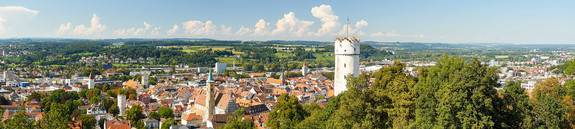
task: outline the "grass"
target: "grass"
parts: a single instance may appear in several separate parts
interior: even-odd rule
[[[246,53],[242,52],[236,51],[235,50],[231,52],[235,55],[244,55]]]
[[[197,52],[197,50],[191,49],[184,49],[181,51],[189,53],[193,52]]]
[[[292,54],[291,53],[279,52],[277,53],[274,54],[274,55],[279,58],[287,58],[291,56]]]
[[[129,64],[125,64],[113,63],[115,64],[111,64],[115,67],[125,67],[131,65]]]
[[[236,59],[238,58],[226,57],[215,57],[218,62],[229,64],[227,65],[229,66],[233,65],[234,60],[237,66],[238,63],[239,64],[241,64],[241,62]]]

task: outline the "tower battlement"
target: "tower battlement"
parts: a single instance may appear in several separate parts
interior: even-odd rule
[[[349,54],[353,55],[360,54],[360,39],[356,37],[339,37],[335,39],[334,47],[334,51],[336,55],[340,54],[349,55]]]

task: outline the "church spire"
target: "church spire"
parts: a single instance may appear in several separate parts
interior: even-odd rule
[[[92,73],[93,72],[90,72],[89,79],[94,79],[94,77]]]
[[[210,69],[209,71],[209,75],[207,81],[208,82],[215,82],[212,75],[212,71]]]

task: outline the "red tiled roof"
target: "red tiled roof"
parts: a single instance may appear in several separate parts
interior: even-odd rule
[[[191,113],[181,118],[182,119],[188,121],[197,120],[201,120],[203,119],[199,116],[195,114]]]

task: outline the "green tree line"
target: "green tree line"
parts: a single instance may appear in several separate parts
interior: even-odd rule
[[[377,72],[370,74],[362,74],[356,78],[348,78],[348,90],[329,100],[324,108],[312,103],[301,105],[295,96],[290,96],[286,94],[279,96],[274,110],[270,112],[266,127],[274,129],[283,128],[308,128],[319,129],[324,128],[328,129],[337,128],[575,128],[575,108],[573,98],[575,94],[575,81],[569,81],[562,85],[560,80],[556,78],[550,78],[543,82],[538,83],[533,91],[528,93],[521,86],[521,82],[507,82],[502,90],[495,90],[499,85],[496,75],[496,69],[482,64],[476,59],[470,62],[457,57],[443,56],[434,67],[418,69],[419,77],[410,76],[405,73],[405,65],[397,61],[391,66],[385,66]],[[369,83],[370,78],[375,78],[374,83]],[[254,126],[249,124],[244,124],[246,128]],[[235,119],[231,124],[239,125]]]

